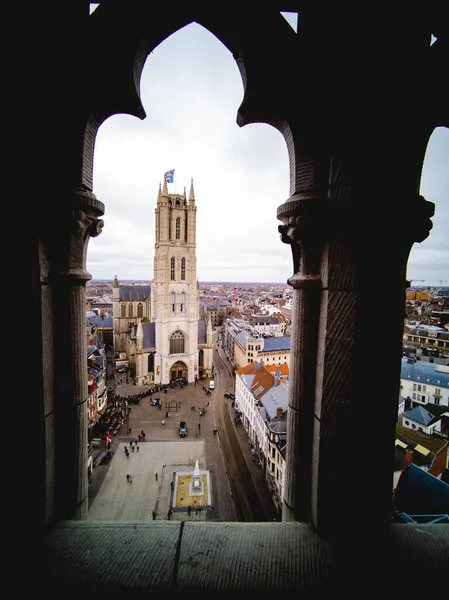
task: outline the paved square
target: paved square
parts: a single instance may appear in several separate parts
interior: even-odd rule
[[[129,448],[129,444],[122,442],[118,445],[104,480],[89,510],[88,520],[121,522],[132,521],[148,521],[153,519],[153,510],[155,519],[166,519],[172,501],[174,474],[184,472],[189,476],[193,471],[197,459],[202,476],[206,465],[205,440],[192,441],[184,439],[171,441],[146,441],[138,444],[139,450],[130,451],[127,458],[125,451],[125,446]],[[178,518],[185,518],[185,510],[181,511]],[[127,475],[131,475],[132,481],[127,482]],[[200,513],[201,518],[205,519],[205,513]],[[172,518],[176,519],[176,511]]]

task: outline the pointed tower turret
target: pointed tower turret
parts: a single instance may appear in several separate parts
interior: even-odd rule
[[[157,199],[157,203],[159,204],[161,200],[162,191],[161,188],[161,183],[159,183],[159,187]]]
[[[139,321],[137,326],[136,337],[136,343],[138,353],[143,351],[143,341],[144,335],[142,322],[140,321]]]
[[[168,190],[166,177],[164,177],[164,181],[162,195],[164,196],[168,196]]]
[[[208,346],[212,346],[213,344],[213,332],[211,316],[209,313],[207,321],[207,337],[206,342]]]
[[[193,182],[193,178],[192,177],[191,182],[189,197],[189,203],[190,205],[194,205],[195,203],[195,198]]]

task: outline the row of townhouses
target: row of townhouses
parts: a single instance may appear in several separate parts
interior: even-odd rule
[[[237,427],[240,423],[246,430],[255,459],[264,470],[268,487],[271,491],[274,503],[280,510],[283,498],[287,435],[288,385],[290,358],[290,337],[267,338],[255,331],[247,320],[231,318],[224,322],[218,341],[235,369],[235,420]],[[400,387],[394,456],[393,491],[396,489],[400,476],[406,466],[411,463],[420,469],[448,483],[449,399],[449,334],[443,327],[418,326],[408,329],[404,337],[404,357],[401,364]],[[378,383],[381,390],[381,369]]]

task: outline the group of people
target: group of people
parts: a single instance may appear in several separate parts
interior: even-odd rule
[[[134,452],[139,452],[139,448],[137,440],[136,442],[131,441],[130,443],[129,441],[131,451]],[[129,450],[127,445],[125,445],[125,453],[128,458],[129,456]],[[140,439],[140,435],[139,437],[139,441],[141,441]]]

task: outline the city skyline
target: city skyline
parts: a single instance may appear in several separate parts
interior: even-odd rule
[[[103,233],[89,242],[87,268],[93,279],[151,280],[153,276],[154,240],[154,213],[159,185],[168,171],[174,170],[173,183],[168,183],[168,193],[188,193],[193,178],[197,208],[197,268],[199,280],[285,284],[293,274],[293,263],[290,246],[281,243],[276,211],[289,197],[289,158],[284,138],[277,130],[265,124],[253,124],[240,128],[236,124],[237,111],[243,99],[243,84],[236,64],[230,52],[209,32],[197,24],[190,24],[165,40],[146,60],[140,85],[142,102],[148,116],[143,120],[124,114],[112,116],[101,126],[96,141],[94,161],[94,193],[106,206]],[[439,127],[431,136],[424,163],[420,194],[436,205],[432,231],[425,241],[412,247],[406,276],[433,285],[449,283],[449,240],[445,229],[449,220],[448,190],[449,186],[449,131]],[[296,17],[288,15],[292,28],[296,29]]]

